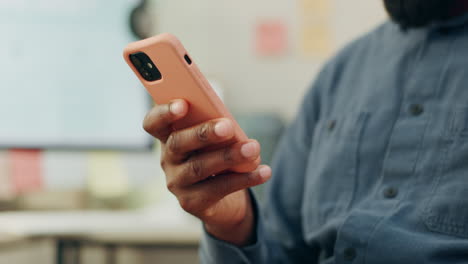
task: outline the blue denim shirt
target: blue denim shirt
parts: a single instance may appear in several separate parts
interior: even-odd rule
[[[410,263],[468,263],[468,15],[421,29],[402,30],[393,22],[386,22],[370,33],[350,44],[326,65],[313,86],[305,97],[297,117],[284,136],[277,153],[273,168],[273,176],[268,186],[265,207],[258,211],[257,240],[255,244],[244,248],[239,248],[205,234],[200,251],[202,263],[377,263],[381,264]]]

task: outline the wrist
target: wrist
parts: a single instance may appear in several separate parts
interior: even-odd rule
[[[255,243],[256,239],[256,217],[254,211],[252,207],[252,203],[249,194],[246,195],[249,196],[248,201],[249,206],[245,213],[245,216],[241,220],[234,223],[230,223],[226,225],[219,225],[204,223],[205,230],[211,235],[218,239],[240,247],[244,247]]]
[[[206,224],[204,224],[206,231],[211,235],[218,239],[235,245],[241,247],[247,246],[254,243],[255,241],[254,221],[248,218],[246,219],[237,225],[227,226],[222,227],[218,226],[214,226]]]

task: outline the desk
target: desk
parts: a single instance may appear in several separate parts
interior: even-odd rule
[[[74,264],[87,263],[97,264],[102,263],[111,264],[130,263],[134,264],[159,263],[196,263],[198,242],[201,234],[201,226],[198,221],[179,212],[166,213],[158,215],[147,211],[121,212],[87,211],[74,211],[72,212],[32,212],[4,213],[0,214],[0,237],[4,237],[4,242],[0,241],[0,264],[7,263],[2,261],[2,253],[9,252],[10,245],[17,244],[24,245],[25,255],[24,259],[28,259],[28,255],[37,254],[37,252],[46,252],[47,257],[42,255],[40,263]],[[39,250],[31,251],[33,247]]]
[[[0,264],[12,264],[10,263],[18,264],[43,263],[54,263],[56,254],[55,243],[54,239],[40,239],[20,237],[8,236],[7,234],[8,239],[4,239],[5,235],[1,234],[0,235],[2,238],[0,244]]]

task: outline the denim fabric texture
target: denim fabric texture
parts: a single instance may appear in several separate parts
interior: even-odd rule
[[[428,27],[403,31],[394,22],[388,21],[346,47],[326,64],[307,94],[295,120],[284,135],[277,151],[273,167],[273,176],[267,187],[266,205],[258,210],[257,239],[256,244],[243,248],[239,248],[204,234],[200,251],[202,263],[341,263],[379,264],[412,263],[468,263],[468,14],[442,23],[436,23]]]

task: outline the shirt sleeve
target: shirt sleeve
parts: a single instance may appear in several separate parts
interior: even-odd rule
[[[205,232],[201,242],[200,253],[201,262],[206,264],[223,263],[228,264],[241,263],[245,264],[274,263],[317,263],[319,255],[318,249],[312,248],[306,244],[303,238],[301,213],[303,192],[304,178],[311,146],[314,128],[319,116],[320,103],[319,92],[325,80],[325,75],[323,70],[314,85],[305,96],[297,117],[289,127],[279,143],[272,166],[273,175],[266,187],[265,197],[266,201],[260,211],[255,207],[257,239],[255,244],[243,248],[218,240]]]

